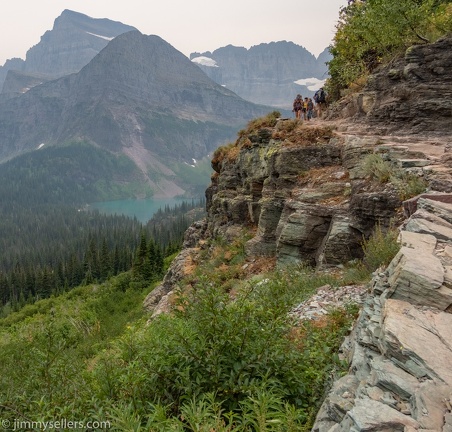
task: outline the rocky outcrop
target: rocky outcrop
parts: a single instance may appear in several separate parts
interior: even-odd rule
[[[370,182],[361,168],[363,157],[378,147],[377,138],[359,138],[355,136],[341,136],[327,129],[306,125],[289,139],[281,140],[278,136],[278,130],[285,127],[281,119],[274,129],[263,129],[247,137],[250,144],[241,148],[234,159],[225,159],[213,167],[217,172],[207,193],[209,230],[214,235],[231,225],[245,223],[256,227],[256,236],[247,243],[246,248],[249,255],[276,256],[280,263],[294,263],[303,261],[315,265],[336,265],[361,256],[361,245],[363,238],[369,236],[376,224],[389,225],[401,203],[397,192],[389,185],[381,186]],[[302,139],[304,133],[310,139]]]
[[[411,134],[424,134],[437,135],[450,134],[450,126],[452,122],[452,57],[450,53],[452,49],[452,37],[448,36],[432,44],[417,45],[410,47],[406,52],[404,57],[376,71],[369,79],[363,91],[354,94],[343,99],[331,110],[330,118],[336,118],[340,117],[370,126],[374,133],[378,131],[383,134],[407,132]]]
[[[417,208],[404,225],[400,235],[401,250],[385,270],[377,272],[370,285],[370,292],[351,336],[343,347],[350,365],[348,374],[335,382],[320,410],[313,428],[314,432],[365,431],[431,431],[444,432],[452,430],[452,334],[450,330],[452,323],[452,248],[452,231],[448,231],[452,212],[452,204],[443,201],[450,201],[451,195],[432,195],[416,197]]]
[[[175,295],[175,291],[178,286],[179,282],[192,273],[196,267],[199,258],[200,248],[208,223],[204,220],[193,223],[191,227],[185,232],[184,239],[183,249],[172,262],[161,284],[160,284],[147,295],[143,303],[144,308],[151,313],[152,318],[163,312],[167,312],[171,308],[172,300]]]

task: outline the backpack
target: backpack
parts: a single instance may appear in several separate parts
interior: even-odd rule
[[[293,107],[295,111],[303,109],[302,108],[302,100],[298,98],[297,98],[294,100]]]
[[[315,94],[313,98],[316,103],[322,103],[326,102],[326,100],[325,93],[323,89],[319,89]]]
[[[315,102],[316,103],[320,102],[319,101],[319,91],[318,91],[314,94],[313,99]]]

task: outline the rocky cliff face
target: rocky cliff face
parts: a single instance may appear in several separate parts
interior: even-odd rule
[[[288,120],[280,120],[274,128],[263,128],[241,139],[247,144],[240,148],[235,157],[226,157],[212,164],[216,172],[207,192],[210,230],[214,234],[224,231],[229,225],[247,223],[257,228],[255,237],[247,243],[247,250],[250,255],[276,256],[280,263],[294,263],[302,261],[319,266],[339,264],[361,256],[361,238],[369,236],[377,221],[386,227],[395,216],[400,200],[395,189],[370,183],[361,169],[362,156],[373,152],[377,142],[376,138],[362,139],[351,136],[343,136],[326,127],[306,126],[295,128],[289,135],[283,132]]]
[[[233,91],[243,98],[255,103],[273,106],[283,109],[291,109],[293,100],[296,94],[300,93],[304,96],[312,96],[327,77],[327,68],[326,63],[330,58],[329,51],[325,50],[317,59],[304,48],[291,42],[281,41],[254,46],[249,49],[230,45],[211,52],[201,53],[192,53],[190,57],[211,79]]]
[[[406,222],[400,234],[401,249],[386,270],[377,272],[370,286],[370,291],[352,335],[344,345],[345,355],[350,364],[349,374],[335,382],[318,415],[313,431],[319,432],[360,431],[452,431],[451,401],[452,381],[452,341],[450,329],[452,324],[452,294],[451,273],[452,256],[450,243],[452,239],[452,195],[436,194],[417,197],[417,209]]]

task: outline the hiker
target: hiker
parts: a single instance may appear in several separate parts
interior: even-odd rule
[[[317,112],[317,116],[321,119],[322,114],[326,108],[326,94],[323,88],[323,87],[316,92],[314,96],[315,106]]]
[[[308,121],[312,119],[313,118],[314,104],[311,98],[306,98],[308,99],[307,104],[307,119]]]
[[[300,119],[303,107],[303,100],[301,95],[299,93],[294,100],[293,105],[293,110],[292,110],[295,114],[296,119]]]

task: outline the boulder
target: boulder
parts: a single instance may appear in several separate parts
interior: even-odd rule
[[[423,209],[435,215],[449,223],[452,224],[452,203],[442,202],[436,200],[425,198],[420,198],[418,201],[418,208]]]
[[[381,350],[387,357],[396,359],[409,373],[432,379],[437,379],[452,387],[452,331],[452,314],[430,309],[421,308],[404,301],[388,299],[384,304],[382,329],[384,336],[381,340]]]
[[[348,412],[343,420],[340,424],[340,429],[336,430],[343,432],[365,432],[369,431],[382,432],[404,432],[406,427],[419,428],[419,423],[409,416],[405,415],[383,403],[369,399],[358,399],[354,407]]]
[[[405,230],[410,232],[433,235],[437,239],[446,241],[452,238],[452,224],[437,216],[421,208],[414,213],[408,221],[405,227]]]
[[[147,295],[143,303],[145,309],[151,312],[158,308],[159,303],[163,298],[165,296],[177,286],[178,282],[194,271],[195,265],[199,251],[199,248],[186,248],[181,251],[172,262],[163,280],[162,284],[159,285]],[[168,304],[168,298],[166,298],[164,303]]]
[[[418,379],[397,366],[389,359],[387,359],[382,356],[376,356],[370,361],[371,369],[370,384],[374,385],[384,390],[387,390],[396,395],[401,399],[409,401],[414,394],[419,384]]]
[[[352,227],[350,218],[346,215],[336,214],[333,218],[330,224],[329,230],[324,238],[323,244],[322,244],[317,253],[317,264],[339,264],[353,259],[362,257],[362,252],[361,245],[363,240],[362,233]]]
[[[439,258],[433,255],[427,254],[420,254],[418,250],[405,247],[402,247],[388,267],[388,282],[390,286],[385,294],[387,298],[409,301],[411,303],[418,305],[434,307],[445,311],[452,303],[452,290],[443,286],[444,280],[444,269]]]

